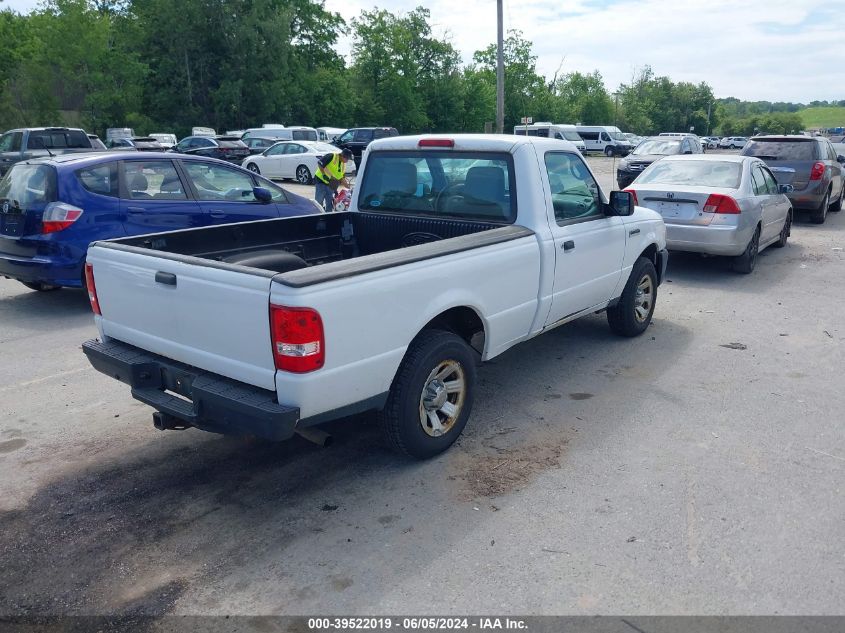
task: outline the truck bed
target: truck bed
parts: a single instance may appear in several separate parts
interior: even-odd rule
[[[491,222],[460,220],[381,213],[347,212],[260,221],[185,230],[98,242],[96,246],[136,252],[153,249],[160,258],[195,263],[205,259],[205,265],[262,275],[289,286],[300,287],[527,236],[534,233],[523,227]]]

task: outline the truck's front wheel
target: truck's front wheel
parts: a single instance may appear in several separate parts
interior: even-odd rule
[[[428,330],[418,335],[409,348],[393,382],[386,406],[380,413],[380,421],[392,446],[404,454],[420,459],[430,458],[446,450],[459,436],[466,424],[471,411],[476,377],[474,355],[464,340],[452,333],[440,330]]]
[[[617,305],[607,309],[607,316],[609,325],[612,331],[619,335],[632,337],[643,333],[651,322],[655,306],[657,294],[657,274],[653,263],[648,259],[641,257],[634,264],[628,281]]]

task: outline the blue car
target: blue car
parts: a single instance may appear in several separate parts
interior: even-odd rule
[[[125,153],[63,155],[26,161],[14,165],[0,182],[0,275],[18,280],[31,289],[43,291],[67,287],[84,287],[84,265],[88,245],[95,240],[270,218],[314,214],[322,211],[314,201],[291,193],[258,175],[220,160],[158,152],[145,152],[137,155]]]

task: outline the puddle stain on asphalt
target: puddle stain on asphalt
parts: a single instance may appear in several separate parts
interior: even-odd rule
[[[468,454],[458,455],[454,462],[453,473],[447,479],[460,482],[456,495],[460,501],[468,501],[482,497],[496,497],[520,490],[537,476],[546,471],[560,468],[560,462],[564,449],[568,441],[558,439],[557,443],[528,444],[511,448],[488,447],[496,450],[496,454]]]
[[[570,399],[578,401],[590,399],[590,398],[594,397],[594,394],[583,392],[577,392],[569,394]]]
[[[0,454],[10,453],[20,449],[26,445],[27,441],[22,438],[14,439],[0,442]]]

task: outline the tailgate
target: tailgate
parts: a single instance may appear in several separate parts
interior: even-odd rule
[[[102,313],[100,324],[104,335],[180,362],[265,389],[275,390],[275,368],[270,340],[269,311],[269,292],[272,273],[265,275],[223,269],[208,262],[186,258],[179,261],[159,256],[153,251],[134,252],[105,246],[95,246],[89,249],[87,261],[92,264],[97,293]]]

